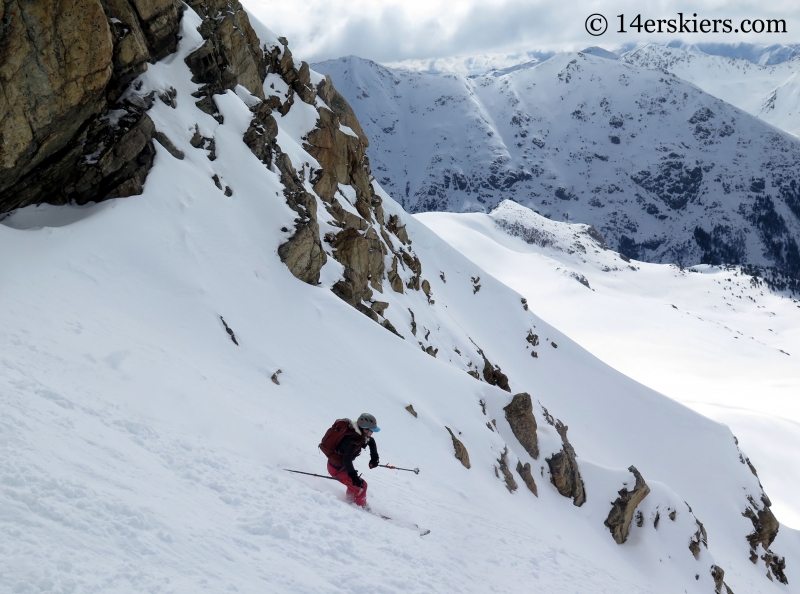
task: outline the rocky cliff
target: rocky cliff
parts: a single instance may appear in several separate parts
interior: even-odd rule
[[[75,0],[70,2],[13,0],[0,6],[0,191],[0,213],[33,203],[83,203],[139,193],[154,156],[152,141],[155,130],[152,122],[145,114],[148,104],[138,105],[119,99],[133,80],[151,64],[175,50],[182,6],[177,0]]]

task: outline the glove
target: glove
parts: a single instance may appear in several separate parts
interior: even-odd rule
[[[369,468],[372,469],[373,469],[379,466],[379,459],[377,458],[373,458],[375,459],[371,459],[369,463]]]
[[[352,482],[354,486],[359,488],[363,488],[364,481],[359,477],[357,476],[355,477],[351,477]]]

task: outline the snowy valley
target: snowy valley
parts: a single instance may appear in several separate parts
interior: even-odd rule
[[[9,35],[20,43],[0,48],[24,64],[54,36],[83,38],[75,64],[96,78],[42,116],[27,109],[39,80],[4,78],[9,98],[0,126],[7,139],[0,163],[0,369],[0,590],[18,592],[386,592],[505,592],[758,593],[799,591],[800,532],[778,522],[749,451],[739,446],[729,428],[632,379],[583,348],[543,313],[550,306],[466,250],[464,255],[401,206],[380,180],[388,174],[366,156],[372,122],[357,116],[329,78],[293,57],[288,45],[233,0],[141,0],[135,12],[127,0],[77,0],[82,27],[47,30],[47,22],[9,16]],[[383,463],[421,469],[418,475],[358,464],[368,482],[370,504],[389,521],[346,503],[341,484],[286,472],[287,468],[325,474],[325,459],[316,446],[333,420],[374,413],[382,430],[375,436]],[[762,125],[695,91],[680,108],[694,112],[709,104],[718,120],[746,128]],[[590,265],[645,266],[603,249],[601,237],[584,228],[583,249],[599,252]],[[549,270],[583,292],[596,275],[572,261],[573,277]],[[589,57],[565,63],[577,83]],[[788,227],[775,241],[789,242],[789,211],[775,198]],[[764,350],[779,346],[752,329]],[[565,225],[545,230],[556,235],[573,232]],[[691,203],[685,216],[699,216],[701,206]],[[53,80],[70,76],[53,67]],[[415,525],[431,530],[423,539]]]

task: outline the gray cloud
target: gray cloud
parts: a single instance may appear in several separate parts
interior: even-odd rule
[[[432,3],[431,16],[426,19],[415,18],[412,5],[387,4],[382,2],[355,4],[342,0],[296,0],[290,10],[276,10],[275,4],[264,0],[245,0],[246,6],[270,28],[288,37],[296,55],[311,62],[353,54],[380,62],[521,50],[573,50],[596,44],[609,48],[642,41],[666,42],[675,39],[695,44],[713,42],[731,43],[744,41],[758,44],[797,43],[800,39],[800,6],[795,2],[780,1],[769,3],[745,1],[724,3],[717,0],[695,0],[689,9],[674,0],[666,0],[651,8],[635,0],[622,0],[613,5],[592,0],[572,2],[509,0],[496,3],[476,1],[457,17],[443,5]],[[788,33],[773,35],[653,34],[617,33],[618,14],[625,14],[627,23],[640,12],[643,19],[675,18],[681,10],[686,18],[696,11],[699,19],[733,19],[735,23],[744,18],[778,18],[786,20]],[[609,31],[602,37],[592,37],[584,31],[584,18],[595,12],[604,13],[609,21]]]

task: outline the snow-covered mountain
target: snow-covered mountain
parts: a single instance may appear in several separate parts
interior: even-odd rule
[[[609,367],[538,316],[530,303],[459,253],[401,208],[371,175],[363,128],[329,80],[293,58],[286,42],[252,19],[235,0],[191,0],[145,17],[122,0],[82,13],[88,23],[69,68],[102,68],[101,99],[79,110],[53,103],[54,117],[84,118],[98,144],[80,142],[87,130],[79,121],[48,159],[40,139],[15,136],[18,159],[2,159],[6,217],[1,221],[0,394],[0,588],[5,591],[237,592],[516,592],[533,586],[551,592],[796,592],[800,533],[778,523],[758,477],[729,430]],[[419,475],[379,468],[365,473],[373,508],[394,519],[387,521],[344,503],[341,486],[314,476],[290,475],[286,468],[325,474],[317,443],[334,419],[366,411],[378,417],[381,462],[420,469]],[[79,29],[41,35],[47,22],[8,13],[15,64]],[[135,41],[154,61],[128,78],[117,77],[122,51]],[[55,203],[6,208],[33,190]],[[27,116],[19,102],[12,105],[2,133]],[[61,205],[66,190],[103,201]],[[31,83],[24,77],[3,80],[8,92]],[[76,183],[68,188],[45,185],[47,177]],[[82,178],[63,164],[77,160]],[[433,530],[421,540],[416,524]],[[166,42],[155,45],[152,26]]]
[[[706,415],[730,426],[743,448],[759,461],[758,474],[783,520],[800,527],[800,506],[795,495],[800,489],[800,475],[787,471],[800,461],[800,409],[796,402],[800,387],[800,368],[796,361],[800,347],[800,301],[769,291],[762,281],[735,267],[696,266],[691,268],[626,261],[612,250],[599,248],[587,226],[550,221],[511,201],[504,201],[490,214],[423,213],[415,216],[473,262],[526,297],[536,313],[616,369]]]
[[[378,180],[410,211],[487,211],[507,197],[549,218],[593,224],[613,247],[633,258],[655,262],[699,263],[744,262],[773,265],[794,275],[800,274],[800,208],[797,173],[800,156],[799,141],[670,74],[583,54],[568,54],[498,77],[469,77],[402,72],[354,57],[315,65],[319,71],[330,73],[337,87],[353,106],[372,142],[368,152]]]
[[[648,44],[623,55],[620,60],[633,65],[667,71],[698,86],[708,93],[725,101],[779,128],[795,135],[800,135],[800,56],[772,65],[759,65],[743,59],[711,55],[697,51]]]
[[[778,43],[769,45],[743,42],[731,43],[706,42],[690,43],[678,40],[674,40],[665,44],[667,47],[703,53],[710,55],[745,60],[763,66],[770,66],[791,60],[800,55],[800,44],[784,44]],[[625,51],[629,51],[636,48],[630,47]]]
[[[520,52],[507,52],[469,56],[457,56],[427,59],[412,59],[386,64],[390,68],[419,72],[457,74],[468,76],[477,76],[492,72],[501,72],[506,70],[529,66],[553,56],[556,52],[526,51]]]

